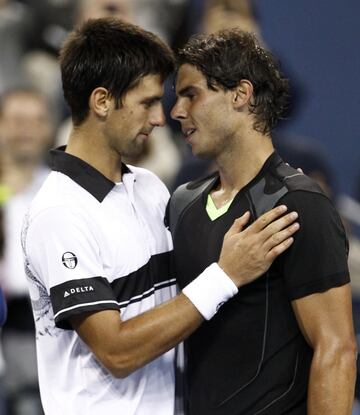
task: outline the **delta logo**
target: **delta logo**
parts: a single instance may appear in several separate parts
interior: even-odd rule
[[[70,289],[65,291],[64,294],[64,298],[76,294],[86,293],[94,291],[94,290],[93,286],[78,286],[80,287],[70,288]]]

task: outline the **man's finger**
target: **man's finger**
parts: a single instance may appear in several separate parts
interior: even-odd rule
[[[266,250],[270,251],[278,245],[280,245],[285,241],[292,237],[294,234],[300,227],[299,223],[295,222],[286,228],[274,234],[265,242],[264,246]]]
[[[285,205],[281,205],[279,206],[274,208],[261,216],[250,226],[249,225],[248,231],[251,232],[257,233],[266,228],[269,224],[282,215],[287,211],[287,207]]]
[[[270,238],[274,235],[283,230],[289,226],[293,223],[294,223],[298,216],[297,212],[291,212],[287,214],[269,224],[261,233],[261,237],[265,239],[262,239],[265,241]]]
[[[250,218],[250,213],[251,212],[247,211],[240,217],[235,220],[232,225],[229,229],[226,234],[226,236],[231,236],[238,233],[242,231],[242,230],[249,220]]]
[[[273,248],[266,254],[266,259],[270,261],[268,262],[273,262],[276,258],[290,247],[294,241],[294,239],[295,238],[292,237],[288,238],[284,241]]]

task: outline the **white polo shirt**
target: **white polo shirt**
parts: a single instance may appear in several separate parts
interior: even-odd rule
[[[32,203],[24,224],[22,237],[25,259],[25,267],[29,283],[36,328],[39,379],[42,402],[46,415],[97,415],[102,414],[147,415],[172,415],[174,411],[174,352],[171,350],[124,379],[116,379],[98,362],[87,346],[69,325],[69,318],[79,313],[111,309],[120,310],[123,321],[133,317],[175,296],[176,288],[170,265],[172,243],[170,234],[163,224],[164,213],[169,196],[167,189],[155,175],[144,169],[123,165],[123,182],[114,184],[85,162],[60,150],[53,150],[52,155],[52,171]]]

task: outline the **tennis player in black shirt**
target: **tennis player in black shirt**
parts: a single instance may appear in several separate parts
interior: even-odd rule
[[[274,206],[284,204],[299,214],[300,228],[291,247],[279,257],[261,278],[239,290],[238,294],[220,308],[214,318],[202,325],[186,342],[186,408],[189,415],[239,415],[272,414],[346,415],[351,413],[355,379],[356,345],[353,329],[347,253],[347,239],[339,216],[331,202],[311,179],[286,165],[274,149],[270,132],[284,113],[288,96],[288,82],[281,73],[278,63],[270,53],[260,46],[253,35],[234,29],[206,36],[200,35],[192,38],[178,54],[178,69],[176,85],[177,102],[172,111],[172,117],[181,123],[182,130],[195,155],[214,160],[219,171],[204,179],[184,186],[174,193],[168,212],[173,233],[178,282],[182,288],[188,284],[208,265],[218,257],[224,234],[234,219],[250,210],[252,221]]]

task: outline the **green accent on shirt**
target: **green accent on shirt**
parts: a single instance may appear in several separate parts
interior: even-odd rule
[[[232,202],[232,200],[229,201],[224,205],[218,209],[215,205],[212,199],[210,193],[207,198],[206,210],[209,217],[212,221],[213,221],[227,212]]]

